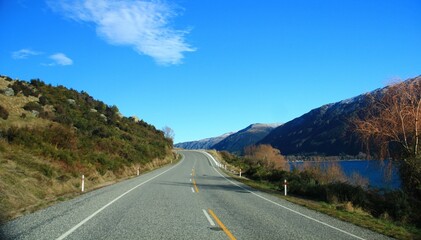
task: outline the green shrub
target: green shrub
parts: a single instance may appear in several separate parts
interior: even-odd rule
[[[409,202],[408,196],[405,192],[401,191],[392,191],[394,192],[386,193],[385,196],[386,202],[388,203],[386,207],[387,211],[392,218],[399,221],[406,222],[412,211],[412,209]]]
[[[368,200],[366,192],[362,188],[358,186],[354,186],[347,183],[335,182],[337,183],[331,183],[326,186],[327,190],[327,194],[331,196],[328,197],[334,196],[340,202],[350,202],[355,206],[365,207],[368,206]]]
[[[40,169],[43,175],[50,178],[52,177],[54,172],[53,170],[50,166],[43,164],[44,165],[40,165]]]
[[[381,192],[372,191],[370,195],[370,208],[371,212],[374,216],[378,217],[385,214],[385,213],[395,221],[406,222],[411,216],[414,211],[416,212],[416,204],[411,206],[410,200],[405,192],[398,190],[395,191]]]
[[[55,116],[53,120],[53,121],[64,124],[65,125],[72,125],[73,123],[72,119],[69,117],[65,115],[58,115],[60,116]]]
[[[12,127],[7,130],[6,134],[6,138],[9,143],[17,144],[22,145],[29,147],[32,147],[37,145],[42,141],[39,136],[38,134],[34,134],[32,130],[27,128],[22,128]]]
[[[42,80],[38,79],[31,79],[30,84],[33,86],[37,87],[37,88],[45,86],[45,84]]]
[[[0,106],[0,118],[5,119],[3,120],[7,120],[9,116],[9,113],[6,108],[4,108],[1,104]]]
[[[52,124],[42,132],[43,140],[43,142],[46,143],[50,144],[60,149],[65,149],[76,150],[78,141],[76,133],[69,127],[61,125],[56,124]]]
[[[100,126],[98,127],[92,131],[92,135],[95,136],[102,138],[107,138],[113,135],[111,131],[111,130],[104,126]]]
[[[289,177],[289,176],[288,172],[281,170],[274,170],[270,171],[267,177],[267,180],[271,182],[283,182],[284,180],[285,179]]]
[[[63,150],[61,150],[57,152],[57,156],[58,160],[60,160],[70,165],[71,165],[78,159],[75,159],[73,155],[72,156],[71,152]]]
[[[33,96],[37,97],[39,94],[30,87],[29,88],[28,84],[22,81],[16,81],[12,84],[9,84],[9,87],[13,89],[16,96],[20,91],[25,96]]]
[[[43,108],[39,103],[35,102],[29,102],[24,105],[23,109],[27,111],[31,111],[36,110],[34,111],[42,112],[43,110]]]
[[[44,96],[40,96],[42,97],[39,97],[39,103],[43,106],[47,105],[49,103],[48,99]]]

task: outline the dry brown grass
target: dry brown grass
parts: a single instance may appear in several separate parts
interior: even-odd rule
[[[80,195],[81,177],[66,172],[64,164],[60,162],[36,157],[31,154],[26,152],[23,148],[12,146],[3,140],[0,140],[0,208],[6,220],[10,220],[25,214],[30,213],[60,201]],[[106,186],[125,179],[136,176],[138,167],[141,173],[155,169],[169,163],[172,159],[168,158],[162,160],[156,159],[149,163],[143,166],[134,165],[125,167],[116,173],[109,171],[102,175],[93,167],[85,170],[85,190],[89,191]],[[52,170],[51,176],[47,176],[33,167],[37,164],[47,164]]]
[[[7,219],[14,218],[31,211],[37,209],[37,206],[44,205],[62,195],[75,191],[75,187],[74,180],[69,177],[68,181],[62,182],[56,179],[58,176],[57,166],[51,162],[47,163],[55,170],[52,177],[48,177],[32,167],[36,164],[45,164],[46,160],[35,157],[15,147],[12,149],[5,141],[0,141],[0,146],[4,151],[0,152],[1,163],[0,174],[0,189],[1,187],[0,207],[4,212]]]
[[[6,81],[4,77],[0,77],[0,89],[4,89],[7,88],[9,84],[13,84],[13,80],[12,82]]]

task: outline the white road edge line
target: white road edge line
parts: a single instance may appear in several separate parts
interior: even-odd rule
[[[162,175],[178,166],[182,161],[183,163],[184,157],[178,164],[155,176],[137,185],[119,196],[107,204],[102,207],[86,218],[69,230],[56,239],[57,240],[61,240],[65,238],[76,230],[85,223],[89,221],[91,219],[96,215],[115,202],[130,192],[139,187],[156,178]]]
[[[209,153],[202,151],[196,151],[202,153],[203,155],[203,153],[207,155],[215,164],[217,166],[219,166],[218,161],[213,158],[212,155],[209,154]]]
[[[250,191],[246,189],[234,182],[228,179],[224,176],[215,168],[213,168],[218,174],[234,185],[258,197],[271,203],[290,211],[306,218],[326,226],[328,227],[336,230],[358,239],[365,240],[365,239],[348,232],[333,226],[321,221],[311,217],[299,212],[282,205],[264,197],[256,193]],[[206,152],[202,152],[204,153],[213,159],[213,157],[209,154]]]
[[[215,223],[214,222],[205,209],[202,209],[202,210],[204,214],[211,226],[215,226]]]

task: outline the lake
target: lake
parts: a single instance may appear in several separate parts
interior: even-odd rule
[[[401,187],[401,182],[397,166],[392,164],[391,172],[390,177],[387,177],[388,170],[388,166],[391,162],[388,160],[381,161],[377,160],[348,160],[344,161],[308,162],[311,164],[321,164],[323,168],[329,166],[329,164],[336,163],[340,165],[345,174],[349,177],[355,172],[358,173],[365,178],[369,179],[369,187],[374,188],[393,189],[397,189]],[[296,166],[300,166],[304,162],[291,162],[290,165],[292,170]]]

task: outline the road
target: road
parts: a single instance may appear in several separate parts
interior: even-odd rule
[[[304,208],[250,188],[229,178],[216,166],[216,162],[206,153],[194,151],[181,151],[183,158],[180,162],[108,187],[86,193],[76,198],[17,219],[2,226],[3,238],[10,239],[203,239],[387,239],[386,237],[356,226]]]

